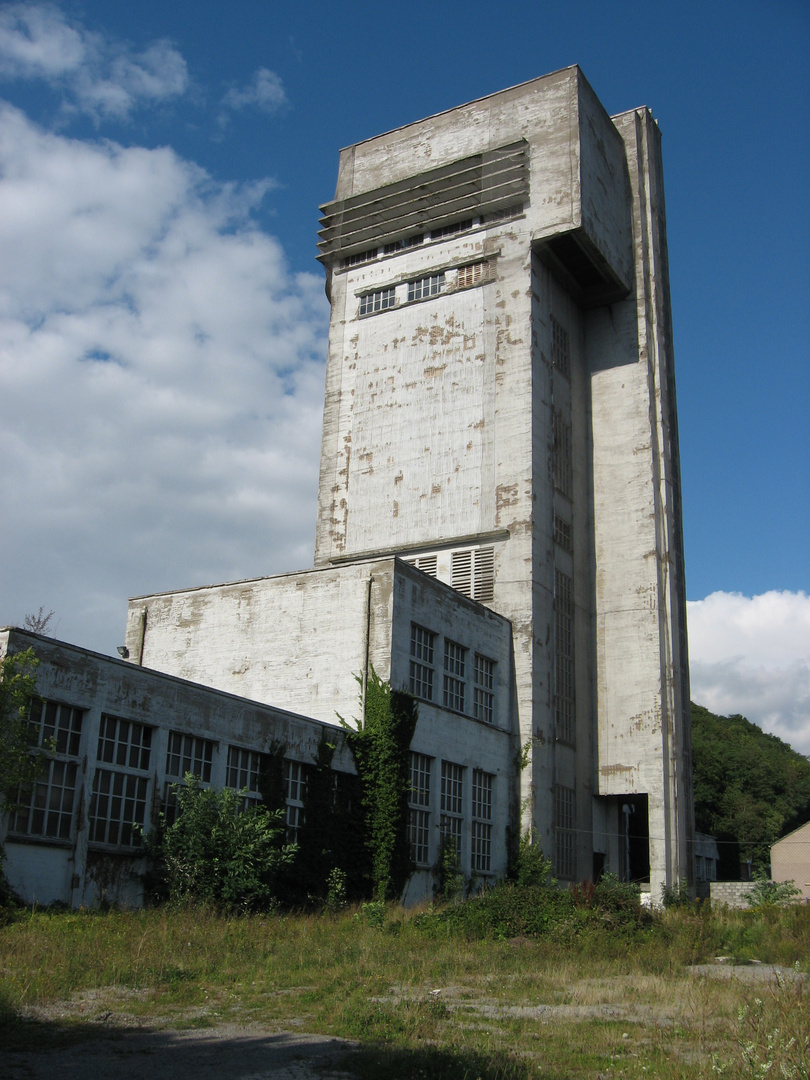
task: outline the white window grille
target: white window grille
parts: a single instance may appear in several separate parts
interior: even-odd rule
[[[474,689],[473,714],[475,718],[493,724],[494,713],[495,661],[479,654],[475,654],[474,663]]]
[[[405,560],[408,564],[416,567],[433,578],[437,576],[437,555],[426,555],[413,558],[409,558]]]
[[[451,583],[453,588],[465,595],[480,602],[492,601],[494,594],[494,548],[490,548],[456,550],[451,553]]]
[[[491,872],[492,824],[493,814],[493,775],[479,770],[473,770],[472,779],[472,819],[471,842],[471,870],[476,873],[487,874]]]
[[[72,839],[72,829],[80,770],[79,760],[83,714],[82,710],[67,705],[35,698],[31,703],[30,720],[34,745],[40,748],[44,746],[49,749],[50,757],[43,771],[31,785],[19,788],[15,801],[16,809],[9,818],[9,832],[65,840]]]
[[[465,710],[465,688],[466,648],[448,639],[445,639],[444,652],[443,701],[444,707],[463,714]]]
[[[457,856],[461,854],[463,816],[463,766],[442,760],[441,767],[441,819],[440,824],[442,836],[447,840],[453,840]]]
[[[568,331],[551,315],[552,341],[552,363],[566,378],[570,380],[570,356]]]
[[[438,273],[429,275],[408,283],[408,302],[413,301],[437,295],[445,289],[445,274],[443,271]]]
[[[430,785],[431,759],[425,755],[413,752],[410,757],[411,767],[411,787],[409,797],[409,836],[412,860],[419,866],[429,865],[430,813]]]
[[[291,843],[297,841],[299,832],[304,822],[304,800],[306,789],[306,780],[305,771],[302,763],[296,761],[284,759],[284,773],[286,808],[287,841]]]
[[[488,281],[491,277],[491,263],[485,260],[472,263],[458,269],[456,285],[458,289],[471,287]]]
[[[576,872],[575,845],[575,789],[556,784],[554,790],[555,836],[555,873],[560,878],[570,880],[574,879]]]
[[[395,306],[395,287],[388,287],[382,289],[360,295],[359,315],[363,315],[392,308]]]
[[[555,569],[555,594],[554,598],[555,620],[555,706],[556,736],[559,741],[571,744],[575,743],[575,692],[574,669],[574,617],[573,580],[561,571]]]
[[[91,842],[124,847],[138,847],[141,842],[141,830],[145,825],[149,778],[150,755],[153,729],[142,724],[103,714],[100,722],[97,760],[89,818],[89,838]]]
[[[572,484],[571,427],[558,410],[553,410],[552,416],[553,444],[552,460],[553,468],[553,481],[554,487],[567,497],[571,498]]]
[[[434,700],[434,652],[436,633],[412,622],[411,627],[410,665],[410,680],[409,685],[410,693],[414,696],[429,701]]]

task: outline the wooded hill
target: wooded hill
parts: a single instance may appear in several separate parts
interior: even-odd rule
[[[694,794],[696,830],[717,837],[720,853],[719,877],[730,881],[739,877],[739,861],[752,860],[755,869],[767,869],[770,861],[770,847],[773,842],[810,819],[810,761],[776,736],[767,733],[741,715],[721,717],[701,706],[691,703]]]

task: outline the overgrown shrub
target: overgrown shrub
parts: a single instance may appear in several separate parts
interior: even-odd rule
[[[743,894],[749,905],[754,908],[768,906],[784,906],[795,902],[801,894],[794,881],[778,882],[771,880],[763,872],[755,873],[755,878],[751,890]]]
[[[179,813],[173,824],[153,831],[146,839],[145,849],[152,866],[152,897],[168,899],[172,903],[210,906],[231,913],[265,910],[274,906],[278,874],[294,858],[295,845],[284,845],[284,820],[282,811],[272,812],[262,805],[242,809],[242,795],[228,789],[216,791],[202,787],[198,778],[187,773],[185,785],[174,785]]]
[[[552,861],[546,857],[534,830],[528,830],[520,836],[516,864],[514,870],[514,880],[520,886],[533,886],[541,888],[556,888],[557,882],[553,875]]]

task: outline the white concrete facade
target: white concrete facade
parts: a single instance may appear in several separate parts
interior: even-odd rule
[[[649,876],[652,891],[692,876],[689,705],[678,454],[660,136],[648,109],[608,117],[576,66],[343,149],[335,199],[324,207],[321,253],[332,305],[315,565],[335,566],[374,554],[395,553],[454,583],[491,606],[513,622],[519,734],[532,759],[521,789],[525,824],[532,823],[563,878],[587,878],[605,866],[631,877]]]

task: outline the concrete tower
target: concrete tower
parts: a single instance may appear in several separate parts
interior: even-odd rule
[[[319,568],[377,555],[399,555],[511,619],[519,743],[524,761],[519,798],[524,826],[532,824],[562,879],[589,878],[607,862],[628,877],[650,880],[653,894],[691,874],[692,815],[688,677],[678,451],[660,133],[647,108],[609,117],[577,67],[572,67],[349,147],[341,152],[335,200],[324,207],[320,246],[331,310],[315,561]]]

